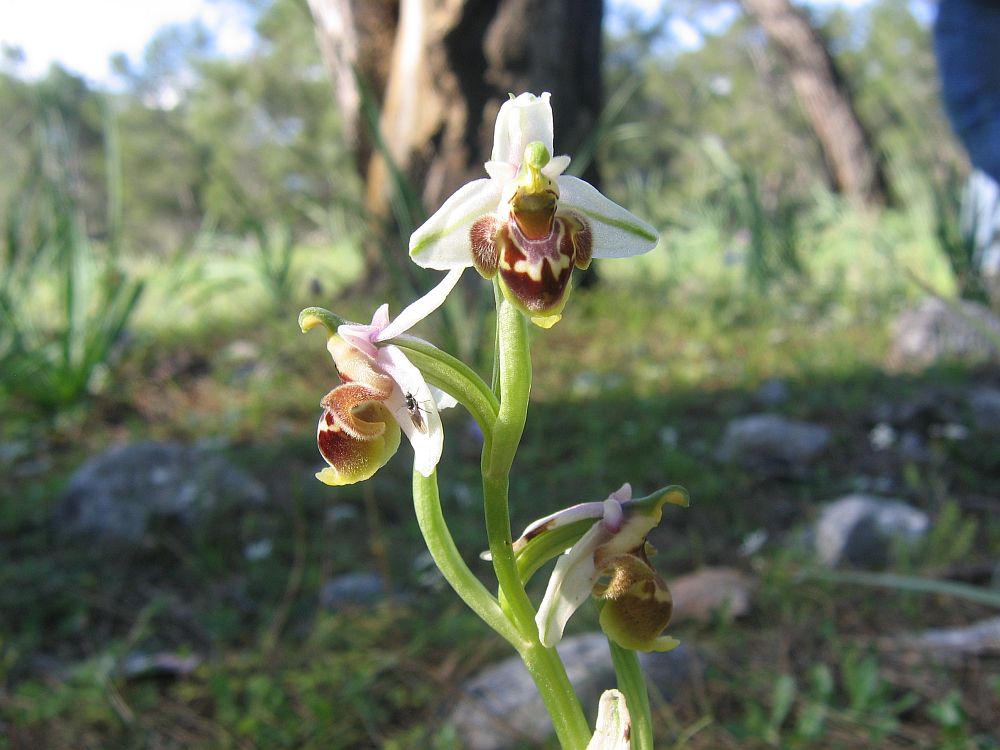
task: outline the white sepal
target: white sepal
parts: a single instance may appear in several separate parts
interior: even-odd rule
[[[593,258],[620,258],[643,254],[653,249],[658,241],[658,233],[656,229],[621,206],[607,198],[587,182],[565,174],[556,180],[560,190],[559,209],[575,211],[585,217],[589,222],[592,234]]]
[[[470,233],[471,227],[476,220],[498,210],[502,188],[497,181],[490,179],[480,179],[466,184],[446,200],[444,204],[422,225],[410,236],[409,253],[414,262],[423,267],[441,270],[449,270],[473,265]]]

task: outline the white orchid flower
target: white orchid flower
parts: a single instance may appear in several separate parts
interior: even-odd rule
[[[457,283],[463,271],[459,268],[451,271],[435,288],[403,310],[395,320],[390,320],[387,304],[378,307],[370,324],[342,324],[326,343],[343,382],[321,401],[324,410],[318,425],[317,438],[319,449],[328,466],[315,476],[329,485],[351,484],[369,478],[388,461],[398,448],[400,427],[414,449],[414,468],[424,476],[430,476],[440,459],[443,447],[443,430],[438,410],[456,405],[455,398],[429,386],[418,368],[412,364],[400,348],[386,342],[402,334],[439,307]]]
[[[489,177],[468,183],[451,196],[410,238],[410,255],[419,266],[443,270],[474,265],[486,279],[498,274],[505,296],[540,327],[549,327],[559,320],[571,288],[572,269],[586,269],[593,258],[620,258],[647,252],[657,245],[657,230],[605,196],[585,181],[563,174],[570,162],[569,156],[553,156],[553,119],[548,92],[540,96],[524,93],[504,103],[497,117],[492,158],[484,165]]]
[[[630,485],[626,484],[602,502],[584,503],[555,513],[531,524],[514,544],[515,555],[533,557],[528,569],[538,566],[554,544],[565,544],[565,535],[570,534],[577,540],[557,561],[535,619],[541,643],[550,648],[560,641],[569,618],[592,595],[603,601],[599,623],[608,637],[624,648],[645,651],[666,651],[678,645],[676,639],[661,634],[669,621],[672,610],[672,598],[666,584],[649,562],[649,555],[652,550],[645,537],[660,523],[664,504],[687,505],[687,493],[677,487],[669,487],[642,499],[632,500]]]

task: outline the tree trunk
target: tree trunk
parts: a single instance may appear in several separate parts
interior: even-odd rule
[[[551,91],[555,117],[555,152],[572,154],[593,130],[601,109],[601,42],[602,0],[399,0],[399,13],[381,108],[380,133],[393,164],[418,192],[426,211],[433,211],[464,182],[486,175],[482,165],[491,155],[495,115],[510,93]],[[396,187],[390,166],[376,148],[362,171],[366,185],[366,206],[370,217],[383,226],[392,223],[391,208]],[[310,0],[320,37],[326,37],[328,47],[341,49],[336,24],[323,23],[317,5],[360,8],[364,0]],[[384,259],[379,253],[366,254],[370,264]],[[585,178],[596,181],[593,166]],[[365,41],[359,37],[358,50],[365,50]],[[416,227],[399,227],[401,235]]]
[[[871,141],[854,108],[853,103],[822,37],[810,24],[806,16],[787,0],[740,0],[744,8],[761,26],[787,65],[795,93],[820,144],[834,186],[838,191],[863,204],[885,203],[887,196],[887,183],[881,161],[872,146]]]
[[[509,93],[552,91],[555,114],[555,142],[557,153],[572,153],[594,127],[601,107],[600,42],[601,0],[477,0],[441,2],[429,0],[404,0],[383,111],[382,127],[395,162],[421,188],[425,205],[433,210],[460,185],[484,174],[482,165],[491,155],[494,117]],[[384,212],[387,191],[384,182],[384,163],[376,153],[369,180],[369,209]]]
[[[365,172],[373,147],[365,128],[360,124],[362,95],[358,80],[369,89],[375,101],[380,101],[384,92],[389,72],[389,64],[399,12],[399,0],[307,0],[314,22],[318,44],[343,124],[344,138],[352,145],[359,168]]]

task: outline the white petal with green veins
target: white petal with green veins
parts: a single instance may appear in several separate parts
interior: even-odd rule
[[[493,179],[479,179],[465,185],[455,193],[420,227],[410,236],[409,253],[413,260],[422,267],[443,270],[469,266],[473,264],[470,232],[472,225],[476,220],[497,210],[500,202],[501,188]]]
[[[565,174],[557,179],[560,192],[559,209],[577,212],[588,220],[592,234],[593,258],[621,258],[645,253],[653,249],[658,241],[658,233],[656,229],[621,206],[607,198],[587,182]]]

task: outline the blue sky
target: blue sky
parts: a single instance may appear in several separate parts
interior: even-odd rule
[[[42,74],[54,60],[95,82],[106,82],[110,79],[109,58],[116,52],[124,52],[130,59],[139,60],[146,44],[158,29],[165,25],[199,20],[214,34],[219,53],[237,55],[247,50],[253,39],[248,13],[236,2],[229,0],[0,0],[0,43],[21,47],[27,57],[22,72],[32,76]],[[619,8],[631,7],[652,14],[664,0],[607,0],[611,15]],[[697,32],[683,21],[674,21],[670,29],[681,44],[696,42]],[[861,5],[866,0],[809,0],[812,5]]]
[[[219,51],[224,54],[239,54],[248,49],[253,39],[250,16],[239,4],[218,0],[0,0],[0,43],[21,47],[27,57],[23,70],[28,75],[43,74],[54,60],[93,81],[106,82],[110,76],[109,58],[116,52],[123,52],[131,59],[140,60],[145,46],[159,28],[169,24],[200,20],[214,36]]]

